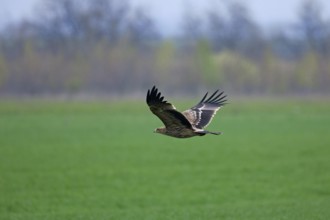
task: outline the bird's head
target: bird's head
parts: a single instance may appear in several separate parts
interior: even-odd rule
[[[166,128],[157,128],[154,130],[154,134],[155,133],[165,134],[166,132]]]

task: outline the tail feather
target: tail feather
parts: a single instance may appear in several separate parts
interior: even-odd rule
[[[204,130],[201,131],[195,132],[201,135],[202,136],[206,134],[208,134],[219,135],[223,133],[221,132],[215,132]]]
[[[207,131],[207,133],[215,135],[219,135],[223,133],[221,132],[215,132]]]

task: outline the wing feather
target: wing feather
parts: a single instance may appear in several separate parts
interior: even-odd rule
[[[170,103],[167,102],[155,86],[153,86],[151,90],[148,90],[146,98],[146,101],[149,107],[153,114],[154,114],[163,122],[167,129],[171,129],[172,128],[176,129],[181,128],[192,128],[192,125],[184,115],[176,110],[175,106]]]
[[[207,97],[209,93],[206,93],[199,103],[191,108],[183,112],[183,113],[194,127],[202,129],[209,125],[217,111],[224,105],[225,105],[227,100],[225,99],[226,97],[223,92],[218,93],[219,91],[220,90],[216,90],[211,96]]]

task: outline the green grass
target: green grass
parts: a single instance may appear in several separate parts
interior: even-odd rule
[[[330,103],[323,100],[288,100],[258,101],[232,100],[215,118],[208,130],[225,132],[222,136],[207,136],[188,139],[176,139],[153,133],[154,128],[160,125],[160,121],[151,114],[143,102],[90,102],[4,101],[0,102],[0,219],[12,220],[115,219],[212,219],[291,220],[330,219]],[[190,102],[176,107],[183,109],[195,102]]]

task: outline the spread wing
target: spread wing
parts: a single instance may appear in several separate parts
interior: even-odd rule
[[[191,124],[197,128],[203,129],[205,127],[209,124],[216,113],[225,103],[227,100],[225,99],[227,95],[223,95],[223,92],[219,93],[217,92],[220,90],[216,90],[211,96],[207,98],[208,93],[205,94],[205,95],[199,103],[193,107],[183,112],[183,113],[186,117],[191,123]]]
[[[155,114],[163,122],[167,129],[172,129],[172,128],[176,129],[181,128],[192,128],[191,124],[183,114],[177,111],[175,107],[171,104],[164,100],[164,98],[155,86],[150,90],[149,89],[146,97],[146,101],[149,107],[153,114]]]

